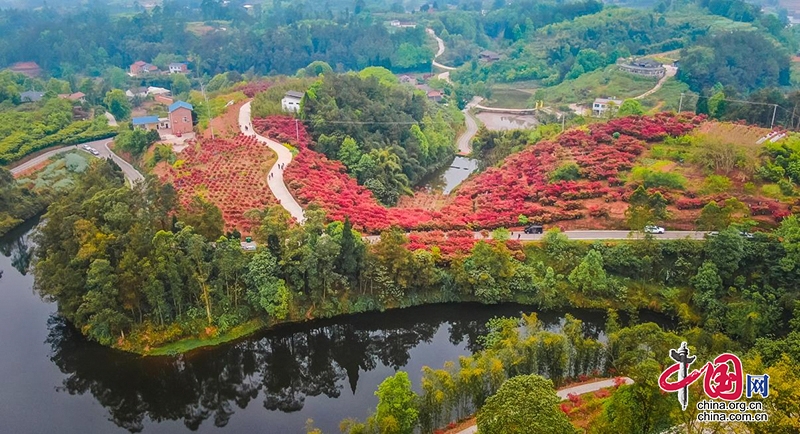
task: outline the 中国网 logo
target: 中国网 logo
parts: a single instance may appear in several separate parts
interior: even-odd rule
[[[765,398],[769,395],[769,378],[767,374],[756,375],[744,374],[741,361],[738,356],[728,353],[721,354],[698,369],[689,371],[691,366],[696,360],[696,356],[689,354],[687,343],[683,342],[679,348],[670,350],[670,358],[676,362],[667,368],[659,377],[659,387],[666,392],[677,392],[682,409],[686,410],[688,403],[688,387],[703,376],[703,388],[705,395],[712,399],[720,399],[726,401],[738,401],[744,394],[748,399],[758,394]],[[698,402],[698,410],[723,409],[721,408],[702,408]],[[729,405],[727,409],[734,409],[738,406]]]

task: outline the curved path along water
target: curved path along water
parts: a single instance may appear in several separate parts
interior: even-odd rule
[[[268,184],[273,194],[282,206],[301,224],[305,221],[304,211],[288,190],[283,179],[283,171],[277,166],[282,165],[285,167],[290,164],[292,157],[291,151],[279,143],[258,134],[254,131],[251,120],[251,102],[248,102],[240,108],[239,119],[239,124],[241,132],[248,136],[254,136],[260,142],[266,145],[278,154],[278,159],[270,171],[272,178],[268,178]]]

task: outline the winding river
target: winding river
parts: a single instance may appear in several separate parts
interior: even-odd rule
[[[32,221],[0,239],[0,325],[0,433],[103,433],[124,432],[170,433],[190,431],[251,433],[301,433],[308,418],[326,433],[337,433],[339,421],[347,417],[364,418],[377,402],[374,392],[381,381],[399,369],[407,370],[418,387],[422,365],[436,367],[478,349],[477,339],[489,317],[532,311],[528,307],[510,304],[487,306],[472,304],[427,306],[399,311],[364,314],[288,326],[230,344],[177,357],[144,358],[112,350],[86,341],[57,315],[55,305],[40,299],[33,291],[33,278],[26,270],[30,260]],[[579,311],[572,314],[585,321],[585,334],[602,337],[603,313]],[[563,322],[563,312],[539,314],[547,329],[558,330]]]

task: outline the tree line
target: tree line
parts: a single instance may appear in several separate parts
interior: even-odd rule
[[[800,240],[800,223],[792,215],[774,232],[745,239],[732,227],[703,242],[687,240],[577,243],[556,232],[549,232],[540,245],[521,245],[498,231],[493,242],[479,241],[465,254],[444,257],[437,249],[409,251],[407,237],[398,228],[384,232],[379,241],[368,246],[348,221],[325,224],[324,212],[309,208],[305,226],[293,225],[287,212],[279,206],[248,213],[258,223],[254,235],[261,246],[256,254],[245,253],[233,235],[223,236],[223,223],[218,208],[198,197],[186,210],[176,207],[174,189],[151,180],[132,192],[108,163],[98,161],[80,178],[74,190],[50,206],[37,238],[36,286],[42,295],[58,302],[60,312],[94,341],[140,351],[188,336],[216,335],[253,320],[270,323],[443,301],[524,302],[546,309],[561,307],[636,309],[651,308],[674,316],[686,325],[700,324],[707,330],[722,332],[748,345],[760,337],[786,329],[785,315],[798,295],[796,284],[800,267],[794,252]]]
[[[426,44],[428,40],[423,28],[399,29],[391,33],[381,21],[376,21],[366,10],[355,13],[344,11],[336,15],[330,10],[319,10],[324,5],[274,3],[272,7],[259,8],[249,15],[238,1],[226,6],[222,1],[205,1],[199,5],[193,2],[167,1],[149,11],[143,10],[133,14],[116,15],[107,7],[95,4],[70,10],[27,10],[9,9],[0,11],[0,36],[5,42],[0,48],[0,65],[9,65],[15,62],[34,61],[53,76],[65,78],[78,74],[98,76],[116,68],[126,69],[136,60],[151,62],[155,59],[190,60],[192,69],[211,76],[233,70],[260,74],[291,74],[315,60],[326,61],[340,70],[357,69],[375,65],[401,70],[417,69],[429,64],[433,54]],[[195,31],[191,26],[209,20],[223,20],[228,24],[215,27],[209,31]]]
[[[489,333],[481,337],[485,348],[472,355],[446,362],[440,370],[424,366],[419,392],[415,392],[406,372],[402,371],[382,381],[375,394],[378,398],[376,409],[363,423],[350,418],[341,423],[342,431],[351,434],[410,434],[414,432],[431,433],[478,410],[476,420],[479,432],[518,434],[533,432],[551,434],[587,432],[593,434],[629,433],[654,434],[679,426],[687,432],[705,432],[722,428],[728,432],[749,433],[792,432],[796,425],[793,408],[780,401],[800,399],[800,377],[790,368],[800,360],[797,344],[800,333],[800,303],[796,303],[788,338],[761,337],[755,344],[742,344],[717,331],[695,327],[677,332],[665,330],[651,322],[620,327],[616,312],[608,311],[605,342],[583,336],[581,322],[568,315],[561,333],[545,332],[535,314],[518,318],[494,318],[487,324]],[[759,400],[771,417],[764,423],[705,423],[697,420],[697,402],[706,398],[698,380],[690,388],[687,411],[681,409],[675,396],[661,391],[657,380],[664,369],[674,363],[668,352],[688,341],[691,353],[701,361],[711,360],[723,352],[739,354],[748,373],[766,373],[770,378],[770,397],[754,395],[752,400]],[[568,376],[577,374],[582,378],[600,375],[622,375],[631,377],[633,385],[617,381],[611,391],[598,396],[605,396],[596,410],[588,408],[577,414],[584,430],[577,429],[568,418],[569,411],[553,390]],[[582,399],[577,395],[569,398],[577,408]],[[775,398],[774,384],[787,384],[777,387],[781,400]],[[309,434],[322,432],[311,428]]]

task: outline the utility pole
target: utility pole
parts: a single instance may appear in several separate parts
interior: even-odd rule
[[[680,96],[679,108],[678,112],[679,114],[682,110],[682,102],[684,97],[684,93],[681,93]]]
[[[560,118],[561,116],[562,124],[562,133],[565,129],[565,119],[566,117],[564,113],[561,113]]]
[[[300,142],[299,137],[299,121],[296,117],[295,119],[296,129],[296,144],[298,147]]]
[[[212,137],[212,139],[215,139],[214,131],[212,121],[209,101],[206,94],[204,86],[200,80],[200,84],[202,92],[206,102],[207,113],[209,125],[211,131]]]
[[[771,123],[771,127],[769,128],[773,128],[776,115],[777,108],[778,106],[777,104],[773,104],[774,107],[773,114]]]

